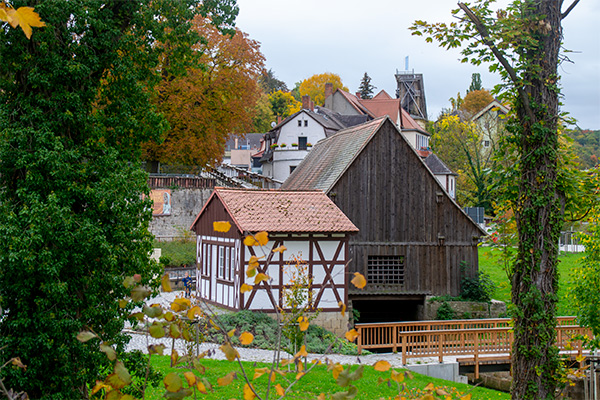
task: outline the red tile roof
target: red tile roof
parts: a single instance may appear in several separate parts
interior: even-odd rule
[[[355,232],[359,230],[332,201],[322,190],[300,191],[266,190],[233,189],[225,188],[215,188],[214,195],[220,199],[238,227],[241,232],[256,232],[260,231],[275,232],[298,232],[305,233],[314,232],[329,233]]]

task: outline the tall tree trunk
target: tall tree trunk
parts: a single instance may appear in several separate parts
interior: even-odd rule
[[[515,213],[519,235],[518,253],[512,276],[512,301],[515,306],[514,319],[514,342],[512,359],[514,380],[512,390],[512,399],[545,399],[554,398],[557,380],[558,354],[555,344],[556,310],[558,282],[557,266],[558,242],[562,219],[562,196],[557,187],[558,123],[558,84],[557,67],[560,44],[562,36],[561,25],[560,0],[524,1],[523,17],[529,21],[530,35],[538,41],[537,46],[528,50],[525,55],[527,65],[523,79],[529,105],[518,99],[516,103],[518,126],[515,130],[520,131],[519,149],[521,178],[519,196]]]

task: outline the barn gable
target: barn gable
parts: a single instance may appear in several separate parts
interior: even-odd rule
[[[356,302],[385,298],[389,300],[409,299],[422,301],[426,295],[458,295],[460,290],[460,269],[463,262],[469,266],[467,273],[474,274],[478,269],[477,248],[478,239],[484,233],[460,208],[448,195],[428,168],[389,118],[381,118],[362,125],[344,130],[318,143],[283,185],[282,189],[306,189],[319,188],[325,191],[336,204],[361,230],[350,239],[350,272],[362,272],[367,278],[367,287],[362,291],[350,289],[351,299]]]

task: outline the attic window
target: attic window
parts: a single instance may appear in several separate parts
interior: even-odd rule
[[[298,127],[301,127],[302,125],[302,121],[300,120],[298,120]]]
[[[307,127],[308,125],[308,120],[305,120],[304,122],[304,126]]]
[[[367,272],[368,276],[367,279],[369,283],[376,284],[389,284],[400,285],[404,284],[404,255],[369,255],[367,261]]]

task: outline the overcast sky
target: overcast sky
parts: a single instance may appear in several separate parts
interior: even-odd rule
[[[489,90],[500,81],[498,77],[489,73],[486,66],[477,67],[459,62],[459,50],[447,51],[432,43],[426,43],[422,37],[412,36],[408,28],[416,19],[431,22],[452,22],[451,10],[456,7],[456,1],[440,0],[402,1],[390,0],[238,0],[240,11],[236,24],[239,28],[261,43],[261,50],[266,58],[266,66],[274,71],[275,75],[292,89],[295,83],[318,73],[329,72],[337,73],[352,93],[356,92],[364,72],[368,73],[377,92],[383,88],[394,97],[396,88],[395,72],[405,70],[405,57],[409,56],[409,70],[423,74],[429,118],[434,120],[443,108],[449,107],[448,99],[460,92],[463,96],[471,81],[471,73],[481,73],[483,86]],[[575,52],[567,54],[574,63],[564,63],[560,68],[563,90],[563,111],[568,111],[582,129],[600,129],[600,5],[599,0],[582,0],[563,22],[565,48]],[[564,0],[568,6],[572,0]]]

